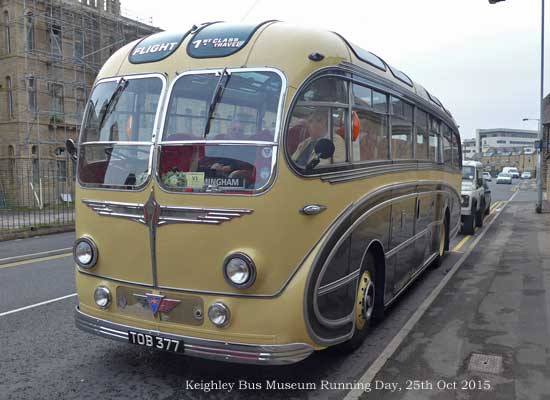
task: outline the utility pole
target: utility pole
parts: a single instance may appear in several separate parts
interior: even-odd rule
[[[544,47],[545,25],[545,0],[541,0],[542,5],[541,20],[541,54],[540,58],[541,62],[540,77],[540,94],[539,98],[540,104],[540,113],[538,139],[537,160],[537,194],[536,213],[542,213],[542,185],[543,181],[542,174],[542,157],[543,141],[544,137],[543,132],[544,99]],[[489,0],[490,5],[506,0]]]

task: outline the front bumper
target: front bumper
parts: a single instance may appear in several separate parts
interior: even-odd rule
[[[296,343],[280,345],[257,345],[216,341],[178,335],[134,327],[115,323],[85,314],[77,307],[75,311],[75,322],[77,327],[82,330],[96,335],[128,343],[128,330],[136,332],[164,337],[183,341],[185,355],[220,361],[251,364],[272,365],[280,365],[296,363],[308,357],[314,351],[312,347],[303,343]]]

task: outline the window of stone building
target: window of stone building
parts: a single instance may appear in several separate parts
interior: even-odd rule
[[[77,118],[81,119],[83,115],[85,107],[86,101],[86,93],[85,88],[81,87],[77,87],[76,89],[75,87],[75,92],[76,110]]]
[[[9,145],[8,148],[8,173],[9,177],[13,179],[14,178],[15,168],[15,149],[13,145]]]
[[[63,86],[62,84],[52,83],[50,85],[51,107],[52,112],[62,114],[64,111],[64,99]]]
[[[36,81],[34,77],[29,77],[27,80],[27,92],[28,106],[28,110],[31,112],[36,112],[37,110],[37,98],[36,85]]]
[[[33,182],[34,184],[38,184],[40,180],[40,166],[39,161],[38,146],[34,144],[31,148],[32,164],[32,176]]]
[[[58,159],[57,161],[56,159],[57,175],[57,180],[59,181],[66,182],[67,180],[67,161],[64,159]]]
[[[3,15],[4,33],[4,47],[7,54],[11,53],[11,41],[10,22],[9,15],[8,11],[4,11]]]
[[[83,59],[84,55],[84,33],[81,31],[75,31],[74,34],[74,58],[77,60],[75,61],[81,63]]]
[[[49,30],[51,51],[53,56],[60,57],[62,56],[62,30],[61,26],[57,25],[51,25]]]
[[[13,98],[12,81],[10,76],[6,77],[6,84],[7,104],[7,113],[8,119],[13,119],[14,117],[14,109]]]
[[[25,16],[26,41],[26,49],[29,50],[34,50],[35,46],[35,39],[34,20],[32,14]]]

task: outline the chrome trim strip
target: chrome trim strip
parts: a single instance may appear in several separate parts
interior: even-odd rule
[[[188,207],[166,206],[160,206],[160,211],[158,219],[155,223],[156,227],[176,223],[185,223],[218,224],[253,213],[253,209],[233,209]],[[103,201],[98,200],[82,199],[81,201],[99,215],[126,219],[143,224],[148,225],[145,213],[146,204]],[[183,214],[197,214],[192,216],[192,218],[179,217],[178,215],[164,215],[168,213]],[[137,211],[138,213],[125,212],[128,211]]]
[[[413,236],[392,249],[385,253],[386,258],[389,258],[393,256],[401,250],[409,245],[423,236],[428,232],[435,226],[441,225],[443,222],[443,220],[437,220],[439,221],[434,221],[427,225],[427,228],[417,233]]]
[[[184,355],[210,359],[220,361],[251,364],[270,365],[282,365],[296,363],[306,358],[313,353],[313,349],[310,345],[303,343],[294,343],[275,345],[267,345],[217,341],[163,332],[159,330],[150,330],[112,322],[85,314],[76,306],[75,313],[75,323],[78,328],[86,332],[100,336],[128,343],[128,331],[164,337],[184,342]]]
[[[159,145],[184,145],[205,144],[214,146],[221,145],[255,145],[256,147],[269,146],[276,146],[279,144],[277,142],[267,141],[243,140],[186,140],[182,141],[163,141],[159,142]]]
[[[102,275],[83,270],[79,267],[78,266],[77,270],[79,273],[92,277],[104,280],[118,283],[128,285],[137,286],[145,288],[154,288],[153,285],[146,283],[137,282],[120,279],[109,277]]]
[[[248,197],[262,195],[271,189],[277,177],[277,162],[279,155],[279,139],[281,136],[281,130],[284,124],[283,119],[285,112],[284,106],[288,91],[288,80],[285,74],[279,69],[268,67],[246,67],[242,68],[228,68],[227,72],[231,73],[240,72],[275,72],[281,79],[281,90],[278,105],[278,111],[274,131],[274,141],[242,141],[242,144],[253,145],[258,145],[263,144],[273,146],[271,161],[270,179],[260,188],[254,189],[252,194],[234,192],[228,193],[198,192],[183,192],[171,191],[163,186],[158,172],[160,163],[159,150],[162,145],[167,145],[174,144],[177,142],[163,141],[162,138],[164,133],[167,116],[167,110],[173,91],[174,87],[178,80],[187,75],[200,74],[211,74],[217,72],[221,72],[221,68],[216,68],[185,71],[173,79],[166,93],[164,106],[161,111],[162,117],[156,143],[155,150],[157,154],[155,158],[154,179],[160,189],[165,193],[181,195],[247,196]],[[213,141],[212,145],[229,144],[240,144],[240,141]],[[205,143],[210,144],[210,141],[181,141],[180,144]]]
[[[359,277],[360,269],[358,269],[353,272],[337,280],[325,285],[320,287],[317,295],[322,296],[333,291],[334,291],[356,279]]]
[[[426,228],[408,239],[401,243],[397,246],[390,250],[385,254],[386,258],[390,258],[394,255],[408,246],[412,243],[413,243],[427,233],[430,229]]]
[[[340,172],[327,173],[319,178],[324,182],[328,182],[332,184],[337,183],[347,182],[368,177],[378,176],[389,173],[405,172],[409,171],[422,170],[435,169],[433,165],[426,167],[424,166],[420,167],[414,163],[401,163],[397,164],[380,165],[358,169],[348,170]]]
[[[387,307],[391,305],[400,295],[402,293],[407,289],[424,270],[434,261],[437,256],[437,253],[434,253],[425,261],[421,268],[418,269],[411,277],[405,286],[398,291],[384,306]]]

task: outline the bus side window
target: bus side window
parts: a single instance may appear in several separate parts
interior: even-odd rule
[[[387,97],[386,95],[354,83],[353,87],[354,97],[353,111],[357,117],[359,124],[359,134],[357,138],[352,138],[352,157],[353,161],[365,161],[388,160],[388,133]]]
[[[392,110],[391,135],[391,143],[392,159],[412,159],[412,137],[413,115],[413,106],[397,98],[393,97],[391,98]]]
[[[441,136],[442,142],[443,156],[443,160],[446,166],[452,167],[452,163],[451,130],[446,124],[442,123],[442,130]]]
[[[424,160],[429,159],[429,151],[428,144],[429,146],[428,125],[428,114],[425,112],[417,108],[416,111],[415,123],[416,135],[416,160]]]
[[[460,149],[460,140],[459,136],[457,132],[452,132],[452,164],[454,168],[460,169],[461,160]]]
[[[430,115],[430,122],[429,143],[429,159],[434,162],[439,162],[440,160],[439,146],[440,124],[439,120]]]
[[[333,142],[335,149],[333,156],[328,159],[323,159],[314,167],[316,170],[336,164],[341,164],[347,162],[346,142],[348,106],[347,82],[338,78],[331,77],[317,79],[308,86],[301,94],[292,111],[290,123],[288,128],[286,144],[288,153],[293,162],[302,170],[306,170],[316,156],[314,151],[316,143],[321,139],[327,139]]]

